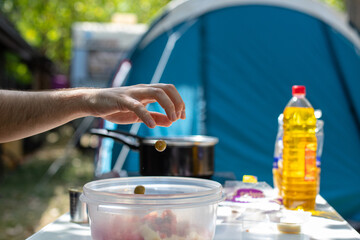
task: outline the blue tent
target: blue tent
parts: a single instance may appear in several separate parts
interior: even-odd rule
[[[126,126],[116,126],[110,123],[105,123],[106,128],[115,128],[134,132],[141,136],[153,136],[203,134],[215,136],[220,140],[215,149],[215,171],[233,171],[239,180],[245,174],[257,175],[260,181],[272,182],[272,165],[275,139],[277,132],[277,118],[291,97],[291,85],[306,85],[308,99],[316,109],[321,109],[323,114],[325,138],[322,159],[321,186],[320,193],[345,218],[360,219],[360,98],[360,39],[347,24],[343,17],[320,3],[308,0],[287,1],[283,0],[184,0],[171,2],[160,17],[156,20],[132,51],[127,61],[123,61],[114,77],[113,86],[155,82],[171,83],[175,85],[186,102],[187,119],[178,121],[169,128],[158,127],[151,130],[142,125]],[[132,171],[138,171],[138,154],[109,139],[103,139],[99,154],[97,171],[103,173],[115,166]],[[150,105],[151,110],[162,111],[158,104]]]

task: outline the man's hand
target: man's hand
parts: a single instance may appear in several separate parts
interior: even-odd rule
[[[144,122],[148,127],[163,126],[168,127],[175,121],[179,119],[185,119],[185,106],[183,100],[174,86],[170,84],[151,84],[149,85],[141,84],[127,87],[95,89],[93,88],[79,88],[51,91],[32,92],[18,91],[0,90],[0,142],[12,141],[46,131],[78,118],[89,116],[101,117],[112,122],[119,124],[126,124],[140,122]],[[157,101],[164,109],[167,115],[155,112],[150,112],[146,109],[146,105]]]
[[[94,116],[101,117],[109,121],[119,124],[126,124],[140,122],[144,122],[148,127],[153,128],[158,125],[168,127],[175,121],[179,119],[185,119],[185,105],[180,95],[174,86],[169,84],[159,84],[145,85],[141,84],[127,87],[104,89],[93,89],[93,92],[87,96],[87,102],[90,110],[90,114]],[[155,112],[150,112],[146,109],[146,105],[157,101],[164,109],[167,115]]]

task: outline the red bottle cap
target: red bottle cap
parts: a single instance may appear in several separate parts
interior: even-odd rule
[[[292,95],[304,95],[306,94],[306,90],[305,86],[294,85],[292,88]]]

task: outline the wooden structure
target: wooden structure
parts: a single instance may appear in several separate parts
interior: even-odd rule
[[[5,53],[7,52],[11,52],[21,59],[20,60],[26,64],[33,75],[32,89],[36,90],[45,89],[49,89],[51,85],[52,67],[52,62],[47,58],[41,54],[32,47],[23,39],[19,33],[15,28],[10,21],[8,21],[0,12],[0,88],[16,88],[15,84],[11,80],[6,77],[5,70],[6,62]]]
[[[21,62],[25,63],[32,74],[32,83],[30,88],[34,90],[49,89],[51,86],[52,73],[53,65],[51,61],[37,51],[26,42],[15,28],[10,21],[8,21],[0,12],[0,89],[19,89],[14,79],[8,76],[6,66],[7,66],[5,53],[11,53],[19,58]],[[26,141],[22,140],[1,144],[0,145],[0,179],[5,168],[11,169],[14,168],[22,162],[25,148],[27,142],[31,145],[33,150],[36,139],[32,138],[27,138]]]

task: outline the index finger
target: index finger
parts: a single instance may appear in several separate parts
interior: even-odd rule
[[[158,83],[160,84],[151,84],[151,86],[156,88],[160,88],[166,93],[173,103],[174,105],[177,116],[179,118],[185,119],[186,118],[185,111],[185,104],[180,94],[176,88],[173,84],[162,84]]]

